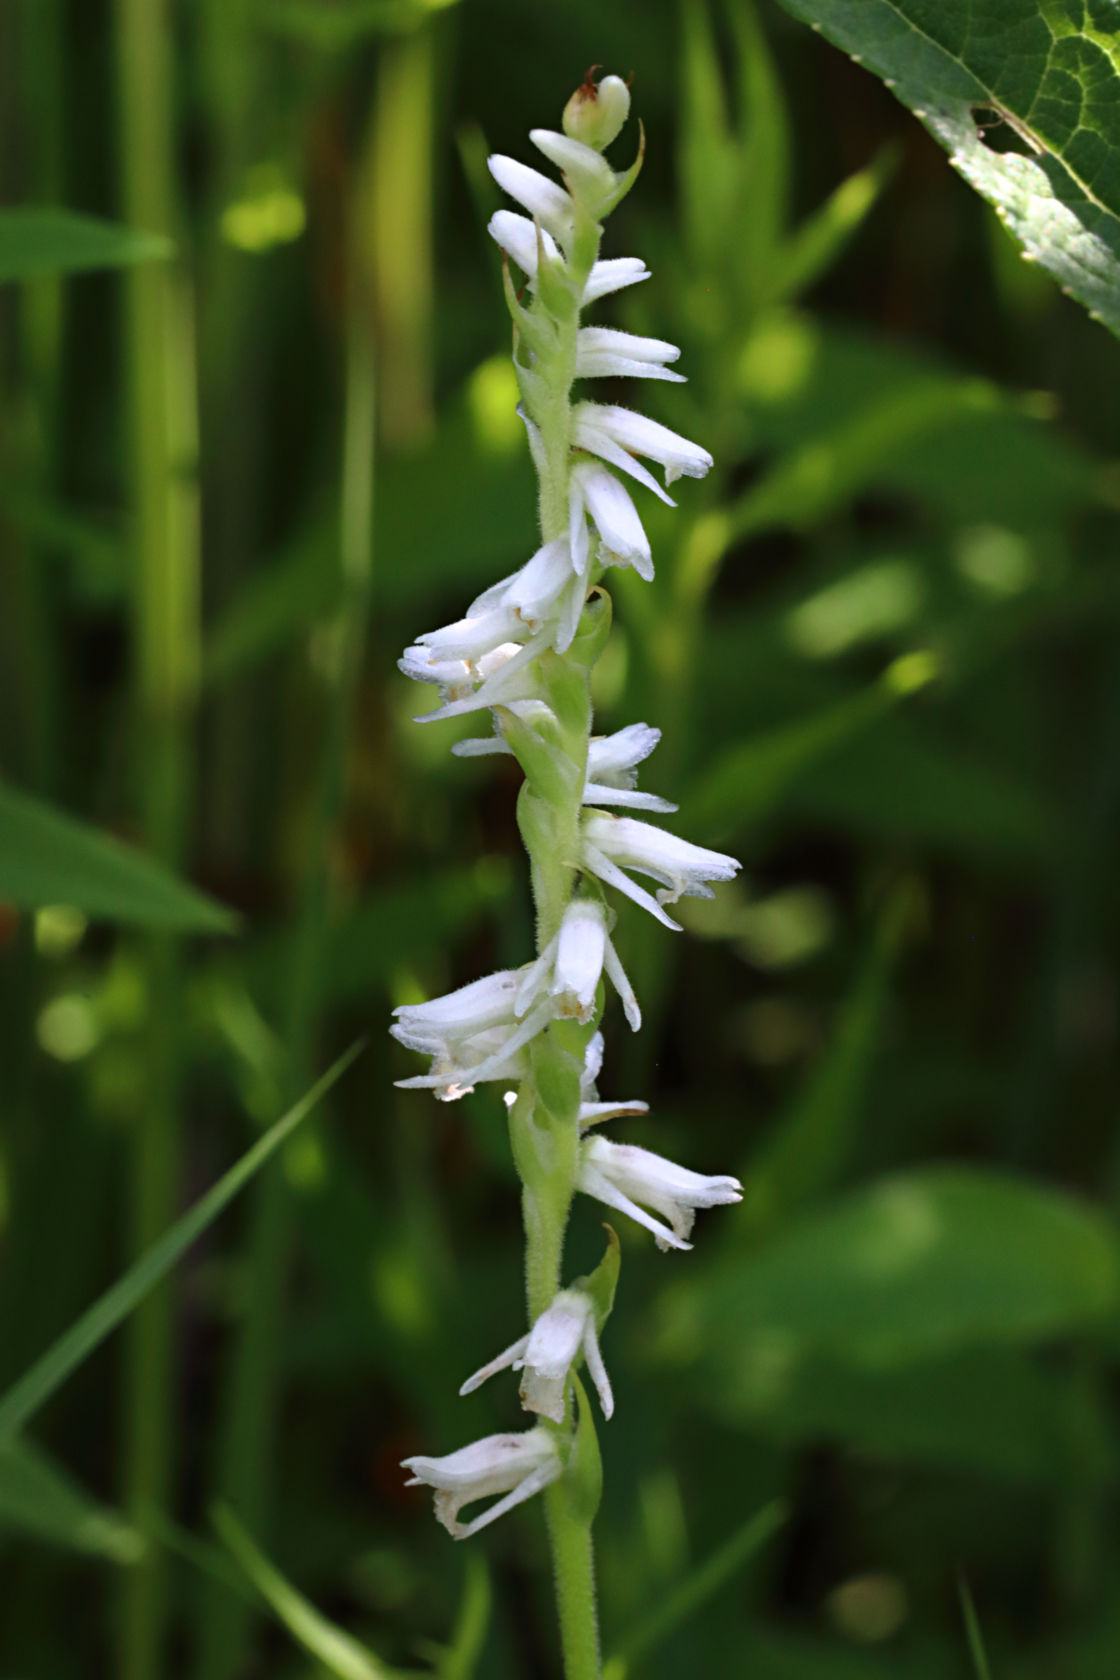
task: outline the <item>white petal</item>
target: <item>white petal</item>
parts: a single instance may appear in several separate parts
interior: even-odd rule
[[[529,138],[545,157],[568,176],[573,189],[583,198],[591,199],[591,213],[595,214],[595,200],[601,202],[616,189],[615,173],[602,155],[591,147],[560,133],[543,129],[530,130]]]
[[[596,990],[603,968],[608,941],[603,906],[593,901],[576,899],[567,907],[558,934],[552,992],[559,1016],[573,1016],[581,1022],[589,1021],[594,1011]]]
[[[635,723],[606,736],[593,739],[589,746],[588,773],[597,781],[607,781],[612,776],[633,770],[653,752],[661,738],[661,730],[644,723]],[[629,779],[619,785],[634,786],[633,781]]]
[[[584,1055],[584,1066],[581,1078],[581,1094],[589,1097],[593,1095],[595,1083],[602,1066],[604,1051],[604,1040],[601,1031],[596,1031],[589,1040]]]
[[[608,1119],[624,1116],[639,1116],[649,1113],[649,1104],[638,1100],[632,1100],[628,1102],[584,1102],[580,1104],[579,1123],[581,1128],[589,1127],[600,1123]]]
[[[611,940],[608,936],[605,943],[604,964],[606,971],[620,996],[628,1023],[633,1031],[638,1032],[641,1026],[641,1013],[635,994]]]
[[[631,789],[620,788],[589,782],[585,783],[581,803],[590,806],[612,806],[642,809],[661,814],[671,814],[679,810],[679,805],[654,794]]]
[[[741,868],[737,859],[693,844],[652,825],[630,818],[613,816],[592,810],[584,820],[584,835],[589,843],[625,868],[637,869],[663,884],[665,891],[658,894],[658,902],[675,902],[681,895],[712,896],[708,882],[731,880]]]
[[[582,295],[581,304],[585,306],[599,298],[650,278],[650,272],[641,258],[621,257],[597,261],[594,265]]]
[[[530,1337],[526,1334],[466,1380],[459,1389],[460,1396],[465,1396],[478,1388],[492,1376],[501,1370],[513,1367],[525,1351]]]
[[[572,200],[566,192],[542,174],[512,158],[495,153],[486,160],[491,173],[500,187],[540,221],[542,227],[562,242],[571,232],[573,212]]]
[[[512,1018],[514,1000],[520,977],[519,970],[502,970],[467,984],[449,993],[418,1004],[397,1006],[393,1013],[401,1022],[430,1027],[441,1032],[474,1033]]]
[[[581,421],[607,437],[623,449],[656,460],[664,466],[667,486],[680,476],[703,477],[713,464],[711,455],[698,445],[643,415],[621,406],[583,403],[576,408],[576,430],[578,434]]]
[[[584,1159],[579,1170],[578,1185],[580,1190],[623,1213],[648,1229],[655,1235],[658,1245],[663,1251],[669,1248],[687,1251],[693,1246],[679,1237],[667,1226],[663,1225],[621,1191],[593,1164]]]
[[[471,737],[452,743],[451,751],[454,756],[466,758],[479,756],[502,755],[512,756],[512,750],[508,743],[500,736],[493,735],[488,737]]]
[[[681,352],[678,347],[669,342],[600,326],[590,326],[579,329],[577,349],[591,353],[609,353],[625,357],[630,360],[664,364],[678,360]]]
[[[597,1391],[604,1417],[607,1421],[612,1417],[614,1408],[613,1394],[608,1375],[601,1354],[593,1314],[588,1321],[583,1344],[583,1349],[588,1371]]]
[[[475,617],[467,617],[440,629],[420,635],[418,643],[430,649],[437,663],[442,660],[463,660],[473,663],[524,633],[526,626],[511,607],[499,607]]]
[[[502,250],[510,256],[530,279],[535,279],[538,262],[537,232],[532,220],[505,209],[494,212],[488,225],[488,231]],[[541,237],[547,255],[555,260],[560,257],[559,249],[550,234],[542,228]]]
[[[638,360],[631,360],[623,356],[608,352],[585,351],[581,349],[578,353],[575,369],[575,378],[645,378],[678,383],[686,383],[686,376],[659,364]]]
[[[580,410],[596,406],[580,404],[573,411],[573,442],[575,446],[589,451],[624,472],[650,490],[669,506],[677,505],[643,466],[605,431]]]
[[[614,475],[596,463],[581,462],[573,469],[572,478],[600,536],[599,559],[606,564],[631,564],[646,581],[652,580],[654,574],[649,542],[629,493]]]
[[[524,972],[524,976],[517,992],[514,1005],[515,1014],[519,1018],[523,1016],[536,1000],[536,996],[541,987],[554,959],[559,936],[554,936],[539,955]]]
[[[443,1522],[455,1539],[469,1538],[512,1509],[541,1491],[560,1475],[562,1466],[557,1456],[553,1461],[547,1462],[534,1471],[518,1486],[475,1519],[462,1526],[454,1520]],[[437,1496],[436,1506],[439,1517],[439,1500]]]
[[[551,615],[562,591],[572,576],[571,552],[567,538],[559,538],[544,544],[513,579],[505,595],[506,605],[521,617],[523,621],[536,629],[544,619]]]
[[[664,925],[674,931],[682,931],[681,925],[672,920],[653,896],[634,882],[612,861],[585,839],[582,850],[583,863],[602,881],[622,892],[638,905],[647,910]]]

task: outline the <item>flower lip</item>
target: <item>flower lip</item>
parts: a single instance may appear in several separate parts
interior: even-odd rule
[[[414,1456],[402,1461],[402,1467],[413,1472],[405,1486],[427,1485],[435,1491],[435,1516],[455,1539],[467,1538],[541,1490],[560,1475],[563,1464],[556,1436],[539,1427],[520,1433],[493,1434],[443,1457]],[[457,1519],[461,1507],[492,1495],[504,1496],[471,1521],[462,1525]]]

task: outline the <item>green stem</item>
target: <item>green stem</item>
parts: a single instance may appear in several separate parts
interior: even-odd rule
[[[597,1619],[592,1536],[590,1525],[578,1521],[566,1507],[566,1500],[562,1489],[555,1485],[546,1492],[546,1513],[552,1550],[558,1614],[560,1624],[565,1680],[600,1680],[601,1666]]]
[[[144,839],[151,854],[176,865],[184,852],[191,767],[191,722],[197,681],[199,576],[193,324],[185,278],[171,263],[133,269],[127,280],[128,403],[131,439],[135,557],[134,646],[138,793]],[[123,208],[127,222],[150,231],[176,233],[171,35],[166,0],[116,0]],[[181,978],[178,943],[165,935],[144,943],[150,1013],[144,1041],[144,1087],[134,1137],[131,1239],[142,1251],[173,1221],[179,1156]],[[155,1292],[134,1314],[126,1347],[123,1448],[126,1504],[136,1516],[149,1507],[166,1508],[173,1483],[173,1351],[171,1298],[166,1289]],[[166,1563],[155,1548],[122,1578],[119,1673],[123,1680],[156,1680],[167,1671],[163,1635],[166,1613]]]
[[[331,857],[344,804],[346,758],[364,647],[372,576],[373,479],[375,450],[375,367],[372,322],[364,257],[358,241],[365,227],[360,211],[355,217],[347,323],[340,512],[341,600],[328,637],[328,706],[308,847],[308,869],[302,885],[291,952],[285,1026],[289,1091],[298,1095],[309,1079],[318,1031],[325,941],[330,911]],[[254,1292],[231,1357],[218,1481],[221,1494],[255,1536],[267,1532],[283,1349],[283,1311],[287,1285],[292,1221],[289,1189],[282,1172],[261,1179],[252,1212],[247,1264]],[[242,1670],[254,1613],[248,1605],[214,1588],[208,1596],[195,1673],[203,1680],[230,1680]]]

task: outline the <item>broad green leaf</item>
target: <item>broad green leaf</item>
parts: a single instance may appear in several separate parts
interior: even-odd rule
[[[0,1443],[15,1435],[86,1358],[116,1329],[285,1141],[352,1064],[362,1047],[361,1041],[346,1051],[297,1103],[270,1128],[134,1265],[90,1306],[0,1398]]]
[[[786,7],[880,75],[947,150],[955,167],[991,204],[1031,258],[1115,332],[1120,332],[1120,7],[1115,0],[879,0],[784,0]],[[1001,120],[1019,137],[1023,151],[996,151],[986,144],[981,129]]]
[[[245,1573],[298,1644],[339,1680],[385,1680],[389,1672],[362,1644],[331,1622],[294,1588],[266,1557],[228,1507],[219,1504],[213,1512],[214,1525],[225,1544]]]
[[[853,1365],[838,1357],[811,1353],[785,1353],[764,1336],[725,1341],[703,1356],[696,1374],[696,1391],[724,1422],[788,1447],[831,1442],[884,1462],[978,1473],[1005,1484],[1052,1489],[1068,1487],[1071,1476],[1088,1465],[1095,1481],[1114,1481],[1117,1461],[1104,1425],[1087,1435],[1083,1410],[1062,1377],[1020,1349],[974,1348],[883,1369]]]
[[[121,267],[170,256],[174,247],[165,237],[128,228],[96,218],[61,209],[28,207],[0,209],[0,283],[26,279],[35,276]]]
[[[785,1523],[789,1514],[785,1503],[776,1499],[755,1512],[712,1553],[675,1585],[665,1598],[650,1607],[637,1626],[620,1640],[617,1650],[604,1666],[604,1680],[625,1680],[631,1669],[694,1616],[710,1598],[732,1579]]]
[[[97,1502],[43,1450],[22,1439],[0,1443],[0,1533],[7,1531],[104,1558],[121,1565],[137,1561],[144,1551],[144,1537],[119,1513]]]
[[[235,914],[180,880],[158,862],[31,796],[0,782],[0,900],[29,911],[56,904],[69,904],[96,918],[134,925],[190,932],[229,932],[236,924]]]
[[[885,1368],[976,1345],[1021,1345],[1098,1325],[1120,1302],[1120,1243],[1110,1221],[1091,1206],[1023,1178],[960,1167],[938,1167],[882,1181],[788,1227],[768,1244],[728,1258],[667,1299],[666,1352],[702,1351],[713,1338],[752,1340],[778,1362],[812,1352]]]
[[[770,1228],[835,1181],[846,1165],[859,1127],[871,1067],[879,1047],[891,974],[911,906],[911,892],[899,888],[886,907],[842,1011],[832,1041],[803,1093],[778,1123],[745,1174],[747,1202],[744,1210],[755,1228]]]

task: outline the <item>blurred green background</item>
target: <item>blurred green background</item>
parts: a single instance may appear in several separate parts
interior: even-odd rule
[[[430,700],[396,672],[397,654],[533,550],[534,482],[515,403],[486,151],[524,158],[592,62],[629,74],[650,147],[639,185],[609,224],[605,255],[641,254],[654,277],[595,317],[683,344],[687,387],[616,392],[712,450],[717,470],[669,511],[645,498],[657,581],[610,573],[617,631],[596,676],[599,728],[645,719],[665,732],[645,782],[682,803],[673,830],[744,858],[744,882],[683,910],[679,940],[622,904],[617,941],[647,1016],[637,1039],[609,1012],[603,1095],[648,1097],[654,1112],[613,1132],[748,1186],[741,1209],[700,1220],[694,1254],[665,1257],[629,1228],[605,1355],[617,1390],[598,1535],[604,1643],[615,1676],[741,1675],[763,1680],[922,1680],[973,1674],[959,1583],[973,1596],[996,1677],[1113,1680],[1120,1669],[1116,1358],[1120,1292],[1115,839],[1120,790],[1120,352],[1031,267],[924,132],[878,83],[769,3],[350,0],[10,0],[0,13],[0,201],[72,209],[173,241],[174,253],[116,232],[0,217],[0,853],[2,1380],[6,1387],[359,1036],[367,1049],[276,1159],[66,1383],[39,1384],[0,1443],[0,1675],[40,1680],[558,1673],[542,1515],[533,1505],[456,1549],[396,1466],[523,1422],[512,1383],[457,1400],[458,1382],[521,1329],[520,1211],[496,1087],[447,1108],[391,1084],[417,1067],[385,1034],[389,1009],[529,957],[533,930],[509,762],[451,758],[458,725],[413,726]],[[591,1205],[575,1208],[570,1273],[594,1263],[603,1238]]]

